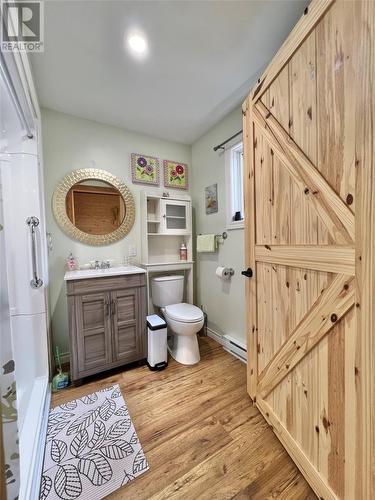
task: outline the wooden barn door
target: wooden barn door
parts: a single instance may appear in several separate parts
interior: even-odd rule
[[[248,392],[320,498],[374,499],[374,430],[375,244],[374,86],[375,45],[374,38],[375,2],[321,0],[311,3],[299,22],[243,105],[244,123],[246,231],[246,261],[253,274],[247,281],[248,343]]]

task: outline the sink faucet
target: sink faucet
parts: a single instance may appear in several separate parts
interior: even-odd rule
[[[94,269],[96,270],[105,269],[109,269],[110,267],[110,261],[102,261],[96,260]]]

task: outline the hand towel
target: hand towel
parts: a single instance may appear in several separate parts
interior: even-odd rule
[[[216,235],[214,234],[202,234],[197,236],[197,251],[198,253],[209,252],[215,252],[217,249],[217,244]]]

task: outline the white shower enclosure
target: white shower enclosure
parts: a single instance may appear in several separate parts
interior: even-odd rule
[[[40,133],[40,115],[27,58],[18,54],[0,54],[0,168],[5,249],[0,264],[6,270],[7,278],[10,325],[14,360],[17,395],[20,464],[19,500],[31,500],[39,497],[39,487],[50,396],[49,380],[47,296],[48,282],[47,251],[44,206],[43,179]]]

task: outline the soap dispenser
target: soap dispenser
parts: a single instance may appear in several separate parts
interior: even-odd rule
[[[77,269],[77,262],[75,258],[72,253],[70,253],[67,259],[67,267],[69,271],[73,271]]]

